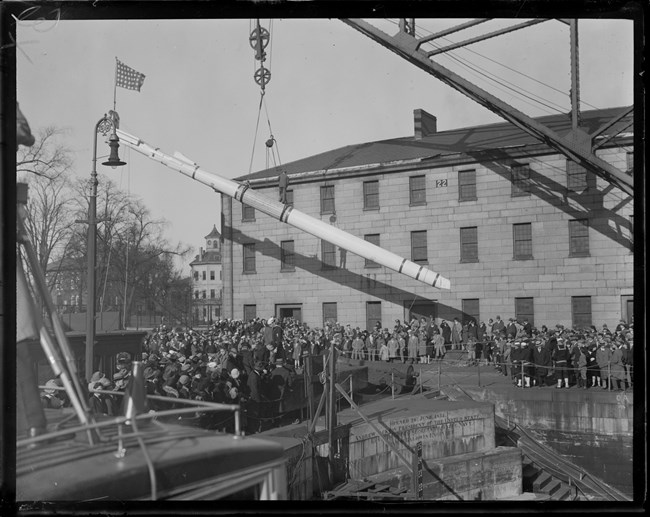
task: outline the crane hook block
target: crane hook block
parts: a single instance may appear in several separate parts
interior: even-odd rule
[[[270,81],[271,75],[271,71],[264,67],[260,67],[254,74],[254,79],[257,84],[263,87]]]
[[[250,45],[255,51],[255,59],[263,61],[265,60],[266,54],[264,50],[268,45],[270,39],[270,35],[268,30],[262,27],[258,27],[253,30],[250,35],[249,40]]]

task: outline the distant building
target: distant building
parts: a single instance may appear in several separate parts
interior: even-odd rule
[[[508,122],[438,132],[436,117],[416,109],[413,136],[347,146],[283,165],[290,178],[288,203],[301,211],[440,273],[451,281],[451,291],[438,290],[352,254],[342,257],[337,247],[222,196],[223,226],[224,316],[238,318],[292,316],[319,327],[328,319],[369,329],[379,320],[386,327],[417,315],[429,315],[438,319],[487,320],[496,316],[526,318],[536,326],[562,324],[566,326],[609,325],[632,318],[633,292],[633,198]],[[615,133],[631,123],[630,113],[597,137],[597,156],[632,175],[633,133]],[[590,134],[625,112],[626,107],[581,112],[581,127]],[[238,178],[249,182],[252,188],[277,200],[277,170],[269,169]],[[535,119],[562,135],[571,131],[571,115],[554,115]]]
[[[191,271],[192,301],[193,320],[195,325],[208,324],[221,316],[222,294],[222,268],[221,245],[221,235],[214,224],[212,231],[205,238],[205,251],[202,246],[199,253],[190,264]]]

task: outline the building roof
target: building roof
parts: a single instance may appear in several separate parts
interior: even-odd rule
[[[407,160],[433,158],[446,154],[469,153],[492,149],[535,144],[540,144],[539,140],[509,122],[503,122],[485,125],[442,131],[420,138],[412,136],[351,145],[328,151],[282,165],[288,175],[312,171],[322,171]],[[581,112],[581,128],[588,133],[592,133],[605,124],[628,109],[628,107],[611,108],[585,111]],[[562,136],[571,130],[571,114],[557,114],[534,119]],[[236,178],[240,181],[276,178],[279,171],[274,167]],[[604,134],[608,134],[628,124],[634,116],[630,113]]]
[[[203,253],[202,258],[200,255],[196,255],[194,260],[190,264],[190,266],[193,266],[205,264],[221,264],[221,252],[217,250],[208,250]]]
[[[210,233],[206,236],[204,237],[207,239],[216,238],[220,238],[220,236],[221,236],[219,232],[216,228],[216,225],[213,225],[213,228]]]

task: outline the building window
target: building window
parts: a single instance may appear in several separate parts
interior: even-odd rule
[[[462,324],[464,325],[468,323],[472,320],[478,325],[480,321],[479,303],[479,299],[462,299]]]
[[[323,325],[324,327],[327,323],[334,324],[338,321],[337,310],[337,302],[325,302],[322,304],[323,320]]]
[[[567,189],[574,192],[581,192],[587,188],[587,171],[583,166],[571,160],[566,160],[567,180]]]
[[[477,200],[476,181],[476,170],[469,170],[465,171],[458,171],[459,197],[459,201],[472,201]]]
[[[427,231],[426,230],[422,231],[411,231],[411,260],[416,263],[421,264],[426,264],[428,260],[427,253]]]
[[[210,292],[210,297],[211,299],[215,299],[215,289],[211,289]]]
[[[375,210],[379,209],[379,181],[367,181],[363,183],[364,210]]]
[[[286,205],[291,206],[295,205],[294,204],[294,191],[292,188],[291,190],[287,189],[286,192]]]
[[[511,197],[526,196],[530,195],[530,167],[527,163],[522,165],[517,165],[513,166],[511,171],[512,175]]]
[[[527,298],[515,298],[515,317],[517,321],[521,323],[526,319],[534,328],[534,306],[533,297]]]
[[[244,203],[242,203],[242,221],[245,222],[255,221],[255,208]]]
[[[289,240],[287,241],[281,241],[281,270],[286,271],[294,271],[295,269],[294,240]]]
[[[243,246],[243,273],[256,273],[255,252],[255,243],[244,243]]]
[[[532,227],[531,223],[513,224],[513,256],[514,260],[520,260],[531,259],[533,258],[532,247]]]
[[[335,213],[335,206],[334,189],[334,185],[330,186],[320,186],[321,214],[331,214]]]
[[[575,328],[587,328],[592,325],[591,296],[575,296],[571,298],[572,304],[572,326]]]
[[[202,271],[202,280],[206,280],[206,271]]]
[[[460,262],[478,262],[478,234],[477,227],[467,227],[465,228],[460,228]]]
[[[366,302],[366,327],[369,331],[373,330],[378,323],[381,327],[381,302]]]
[[[410,205],[422,205],[426,204],[426,183],[424,174],[419,176],[413,176],[409,177]]]
[[[380,234],[365,234],[363,239],[377,246],[381,245],[380,244]],[[368,259],[365,259],[365,268],[376,268],[381,267],[380,264]]]
[[[322,245],[322,259],[323,268],[332,268],[336,267],[336,249],[335,245],[323,240],[321,241]]]
[[[634,153],[632,152],[627,152],[626,155],[626,170],[629,174],[633,174],[634,162],[633,164]]]
[[[255,319],[257,316],[256,309],[256,305],[254,304],[248,304],[243,306],[243,317],[244,321],[249,321]]]
[[[210,280],[215,280],[215,272],[216,271],[212,270],[210,272]]]
[[[195,290],[194,294],[195,299],[199,299],[199,291],[197,290]]]
[[[582,219],[578,220],[569,220],[569,236],[570,256],[574,257],[589,256],[589,228],[587,219]]]
[[[206,290],[202,290],[202,299],[206,299]]]
[[[199,273],[198,271],[194,271],[193,274],[194,280],[197,281],[198,281],[199,277]]]

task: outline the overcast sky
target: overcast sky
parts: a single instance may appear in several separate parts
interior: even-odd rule
[[[252,20],[235,20],[150,20],[23,22],[18,23],[17,79],[18,101],[33,130],[53,125],[66,129],[65,144],[73,150],[75,175],[90,177],[94,125],[113,105],[115,57],[147,76],[140,92],[117,88],[117,105],[122,129],[171,154],[178,150],[208,170],[232,178],[268,167],[265,140],[269,138],[268,115],[281,162],[286,163],[345,145],[413,135],[413,110],[420,107],[438,117],[438,131],[502,121],[498,117],[337,19],[260,20],[271,36],[266,66],[271,72],[255,146],[255,131],[261,92],[252,75],[259,64],[249,43]],[[570,111],[569,26],[552,20],[483,42],[435,59],[533,117]],[[155,218],[168,220],[168,240],[193,246],[197,253],[203,239],[220,220],[220,197],[207,187],[121,146],[121,156],[129,165],[114,171],[98,165],[98,172],[110,175],[120,187],[142,198]],[[580,89],[583,109],[625,106],[633,104],[633,22],[622,20],[581,20],[579,24],[580,48]],[[519,22],[494,20],[471,30],[448,36],[439,42],[446,44]],[[415,20],[421,36],[468,20]],[[372,23],[392,34],[397,31],[394,23],[378,21]],[[109,153],[100,138],[98,156]],[[487,80],[484,74],[493,74],[502,84]]]

